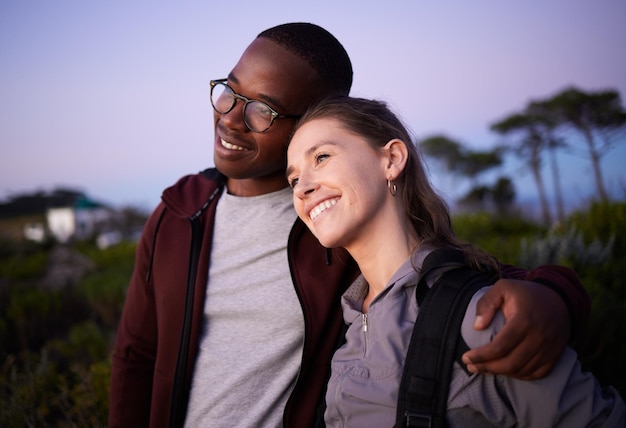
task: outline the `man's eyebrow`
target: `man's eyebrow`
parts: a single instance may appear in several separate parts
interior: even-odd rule
[[[265,94],[259,94],[259,100],[260,100],[272,105],[278,109],[283,111],[283,112],[287,110],[285,106],[279,101],[273,97]],[[240,86],[240,82],[235,75],[231,71],[228,75],[227,79]],[[240,94],[252,100],[258,100],[255,98],[251,98],[244,94]]]

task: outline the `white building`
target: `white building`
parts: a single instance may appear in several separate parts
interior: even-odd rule
[[[46,231],[44,223],[27,223],[23,229],[24,237],[29,240],[37,242],[44,242],[46,235]]]
[[[98,228],[112,219],[115,213],[111,210],[85,199],[80,199],[73,206],[65,207],[48,208],[46,215],[48,228],[51,234],[58,242],[65,243],[71,240],[82,240],[88,238],[98,231]]]

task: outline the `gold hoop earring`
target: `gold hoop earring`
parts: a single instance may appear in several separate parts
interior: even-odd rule
[[[395,196],[397,192],[397,187],[395,183],[390,179],[387,180],[387,185],[390,192],[392,196]]]

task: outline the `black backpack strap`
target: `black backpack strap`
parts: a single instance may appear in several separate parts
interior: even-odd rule
[[[422,275],[416,291],[420,308],[409,346],[399,393],[396,421],[396,427],[433,427],[446,426],[447,400],[453,365],[457,352],[459,342],[463,342],[460,333],[460,327],[470,300],[477,290],[488,284],[489,279],[486,275],[472,269],[464,263],[462,252],[454,250],[437,250],[428,255],[422,266]],[[430,289],[425,282],[429,272],[436,267],[450,263],[459,264],[444,273]]]
[[[428,278],[432,271],[445,265],[450,264],[454,264],[459,266],[465,266],[466,263],[463,255],[461,251],[454,249],[437,249],[429,254],[424,260],[421,269],[421,275],[422,281],[417,285],[416,295],[418,306],[421,308],[425,298],[430,289],[426,284],[426,278]]]

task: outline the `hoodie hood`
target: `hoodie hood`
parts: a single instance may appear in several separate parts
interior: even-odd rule
[[[209,168],[197,174],[188,175],[181,178],[173,185],[163,191],[161,198],[164,204],[167,208],[174,216],[187,219],[199,215],[208,207],[209,203],[214,197],[218,193],[223,189],[226,177],[214,168]]]

